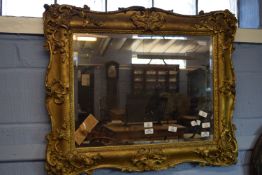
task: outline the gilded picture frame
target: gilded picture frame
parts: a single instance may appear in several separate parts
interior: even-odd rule
[[[46,47],[50,53],[50,61],[47,69],[45,85],[46,87],[46,105],[48,113],[51,119],[51,132],[47,135],[48,142],[46,156],[46,168],[49,175],[70,175],[84,173],[91,174],[93,170],[100,168],[113,168],[130,172],[137,171],[160,170],[175,166],[181,163],[188,162],[197,163],[201,165],[226,166],[237,163],[238,150],[235,135],[235,127],[232,121],[233,110],[235,101],[235,79],[231,56],[232,56],[234,36],[236,31],[236,18],[228,10],[206,13],[202,12],[198,15],[194,16],[188,16],[176,14],[170,11],[167,11],[156,8],[132,7],[128,8],[122,8],[114,12],[93,12],[86,6],[82,8],[66,5],[45,5],[44,20],[44,33],[46,40]],[[74,116],[72,73],[72,49],[71,45],[72,41],[72,32],[108,33],[155,34],[168,35],[168,34],[191,35],[207,35],[212,36],[213,58],[213,77],[214,137],[212,141],[198,141],[169,144],[147,144],[127,146],[123,147],[119,146],[104,147],[76,148],[73,140],[74,130],[73,114]]]

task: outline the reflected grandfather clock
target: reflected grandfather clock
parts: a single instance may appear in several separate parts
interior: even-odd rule
[[[118,63],[114,61],[111,61],[106,63],[106,77],[107,81],[106,85],[107,99],[107,106],[109,110],[115,108],[117,108],[118,104],[118,85],[119,69],[119,65]]]

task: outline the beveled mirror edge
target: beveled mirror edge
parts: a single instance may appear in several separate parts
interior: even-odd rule
[[[51,127],[52,131],[47,136],[48,141],[47,150],[46,168],[49,175],[75,174],[83,172],[91,173],[94,169],[101,168],[115,168],[125,171],[141,171],[165,169],[184,162],[192,162],[204,165],[224,166],[236,163],[237,159],[237,146],[232,119],[233,111],[235,100],[235,77],[231,58],[233,47],[233,42],[236,29],[236,19],[228,10],[212,12],[207,14],[201,13],[197,16],[187,16],[175,14],[170,12],[155,8],[148,9],[141,7],[134,7],[122,9],[118,11],[106,13],[99,12],[93,12],[87,7],[81,8],[65,5],[56,5],[45,6],[44,16],[44,32],[46,39],[46,46],[50,53],[50,61],[47,70],[45,86],[46,86],[46,105],[48,113],[51,119]],[[72,67],[70,68],[71,49],[70,46],[72,32],[78,32],[80,31],[85,32],[122,33],[167,34],[211,35],[213,38],[213,57],[214,113],[215,117],[214,124],[214,140],[211,142],[198,142],[171,144],[125,146],[125,149],[119,150],[119,146],[115,147],[110,147],[85,149],[75,149],[72,139],[73,123],[72,115],[73,107],[72,101],[73,95],[72,78]],[[112,18],[118,20],[112,22]]]

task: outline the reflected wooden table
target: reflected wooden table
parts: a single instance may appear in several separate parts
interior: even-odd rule
[[[125,110],[120,108],[115,108],[110,110],[110,114],[111,120],[120,120],[124,119],[125,114]]]
[[[115,134],[115,138],[124,143],[136,143],[142,141],[157,141],[161,142],[162,141],[175,140],[183,137],[184,132],[185,128],[184,126],[173,123],[163,123],[159,124],[154,122],[153,127],[154,133],[152,134],[145,134],[145,129],[143,123],[135,123],[126,125],[122,123],[111,123],[113,122],[106,124],[105,127],[107,128]],[[172,126],[177,127],[177,132],[172,132],[168,131],[168,126]]]

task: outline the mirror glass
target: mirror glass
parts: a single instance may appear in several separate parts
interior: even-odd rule
[[[74,64],[74,88],[75,142],[77,147],[89,147],[142,144],[149,144],[183,142],[198,140],[212,140],[213,134],[213,124],[212,49],[212,37],[208,36],[150,35],[118,34],[100,34],[74,33],[72,45],[73,47],[73,55],[72,60]]]

